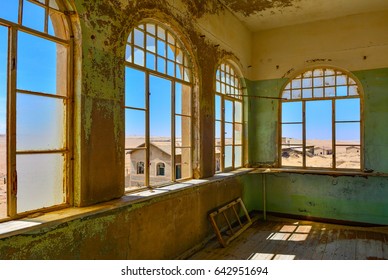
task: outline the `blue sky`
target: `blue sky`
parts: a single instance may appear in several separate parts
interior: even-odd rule
[[[332,140],[332,100],[320,100],[318,101],[306,101],[306,136],[307,140]],[[335,101],[335,105],[336,139],[344,141],[360,141],[360,123],[351,123],[348,121],[360,121],[360,98],[353,98],[351,99],[339,99]],[[302,102],[285,102],[282,106],[282,123],[289,122],[298,123],[302,122]],[[299,139],[302,139],[302,124],[284,124],[283,127],[282,137],[287,137]]]
[[[17,119],[17,145],[18,150],[32,149],[42,149],[61,148],[63,132],[61,129],[64,115],[62,101],[33,96],[17,93],[17,112],[19,116]],[[57,89],[57,44],[51,41],[31,35],[22,31],[18,31],[17,64],[17,78],[16,85],[17,89],[53,94],[58,94]],[[8,28],[0,24],[0,134],[6,134],[6,105],[7,83]],[[23,24],[24,25],[39,31],[44,31],[44,9],[25,0]],[[17,13],[18,1],[10,0],[1,0],[0,17],[13,22],[17,22]],[[51,35],[53,31],[50,21],[48,31]]]

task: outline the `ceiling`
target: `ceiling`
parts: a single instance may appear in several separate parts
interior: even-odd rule
[[[305,23],[320,20],[324,20],[351,15],[384,10],[388,10],[388,0],[219,0],[248,28],[253,32],[266,29],[270,29],[284,26]]]

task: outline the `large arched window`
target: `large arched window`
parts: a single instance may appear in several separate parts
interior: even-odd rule
[[[306,168],[351,169],[362,169],[362,144],[361,137],[362,107],[361,88],[352,75],[341,70],[323,67],[311,69],[297,76],[288,82],[281,94],[282,100],[281,104],[280,157],[282,166]]]
[[[126,166],[133,166],[132,161],[145,161],[145,174],[141,176],[134,176],[134,172],[130,172],[126,179],[126,190],[135,189],[139,186],[155,186],[181,179],[192,178],[192,66],[190,57],[183,44],[171,29],[158,22],[151,20],[147,20],[136,26],[128,36],[125,60],[125,132]],[[156,165],[161,159],[165,164],[165,176],[156,176],[156,172],[151,172],[151,167]],[[181,165],[180,174],[176,174],[176,163]]]
[[[69,22],[64,12],[64,7],[60,1],[49,0],[29,1],[25,0],[17,1],[1,1],[0,16],[0,218],[14,217],[41,209],[65,204],[68,193],[67,180],[68,176],[69,154],[68,137],[69,87],[70,35]]]
[[[215,168],[216,172],[224,171],[242,167],[243,161],[243,141],[242,137],[243,133],[243,111],[241,79],[238,75],[236,69],[229,63],[225,62],[220,65],[216,72],[215,112]]]

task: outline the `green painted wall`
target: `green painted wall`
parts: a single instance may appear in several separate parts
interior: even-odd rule
[[[381,176],[358,177],[348,176],[309,175],[286,173],[266,174],[267,206],[267,211],[289,214],[358,222],[388,225],[388,178]],[[364,132],[365,168],[372,169],[376,172],[388,173],[388,131],[385,124],[388,119],[388,68],[360,71],[352,73],[361,81],[364,92],[364,120],[365,128]],[[276,166],[277,152],[278,101],[251,98],[250,104],[249,143],[249,159],[251,164],[261,166]],[[278,97],[282,85],[287,81],[283,79],[276,80],[252,81],[248,83],[249,95]],[[262,174],[251,175],[261,191]],[[261,210],[263,204],[259,201]]]

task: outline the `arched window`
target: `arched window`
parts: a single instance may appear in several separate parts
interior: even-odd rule
[[[361,131],[362,109],[361,87],[352,75],[341,70],[323,67],[311,69],[297,76],[289,81],[282,92],[281,110],[280,153],[282,166],[306,168],[353,169],[362,169],[362,153],[353,151],[362,151]]]
[[[151,20],[147,20],[136,26],[129,34],[126,47],[125,66],[125,124],[126,150],[132,150],[131,156],[137,151],[141,151],[145,165],[144,186],[154,186],[174,181],[179,178],[187,179],[192,177],[192,66],[190,57],[183,44],[173,30],[158,22]],[[168,170],[164,173],[172,175],[164,178],[157,178],[150,172],[151,162],[154,162],[162,156]],[[175,166],[179,154],[181,165],[180,174],[176,174]],[[126,185],[127,190],[133,186]]]
[[[64,8],[61,1],[48,0],[30,1],[2,1],[0,12],[0,177],[0,218],[14,217],[44,208],[65,204],[68,191],[67,185],[69,158],[68,134],[69,90],[70,32],[69,21],[64,12]]]
[[[215,172],[242,167],[243,159],[243,141],[242,137],[243,133],[243,114],[242,91],[240,79],[241,79],[237,73],[236,68],[229,63],[225,62],[220,65],[216,72],[215,114]]]
[[[163,163],[158,163],[156,167],[156,175],[159,176],[165,176],[165,164]]]

